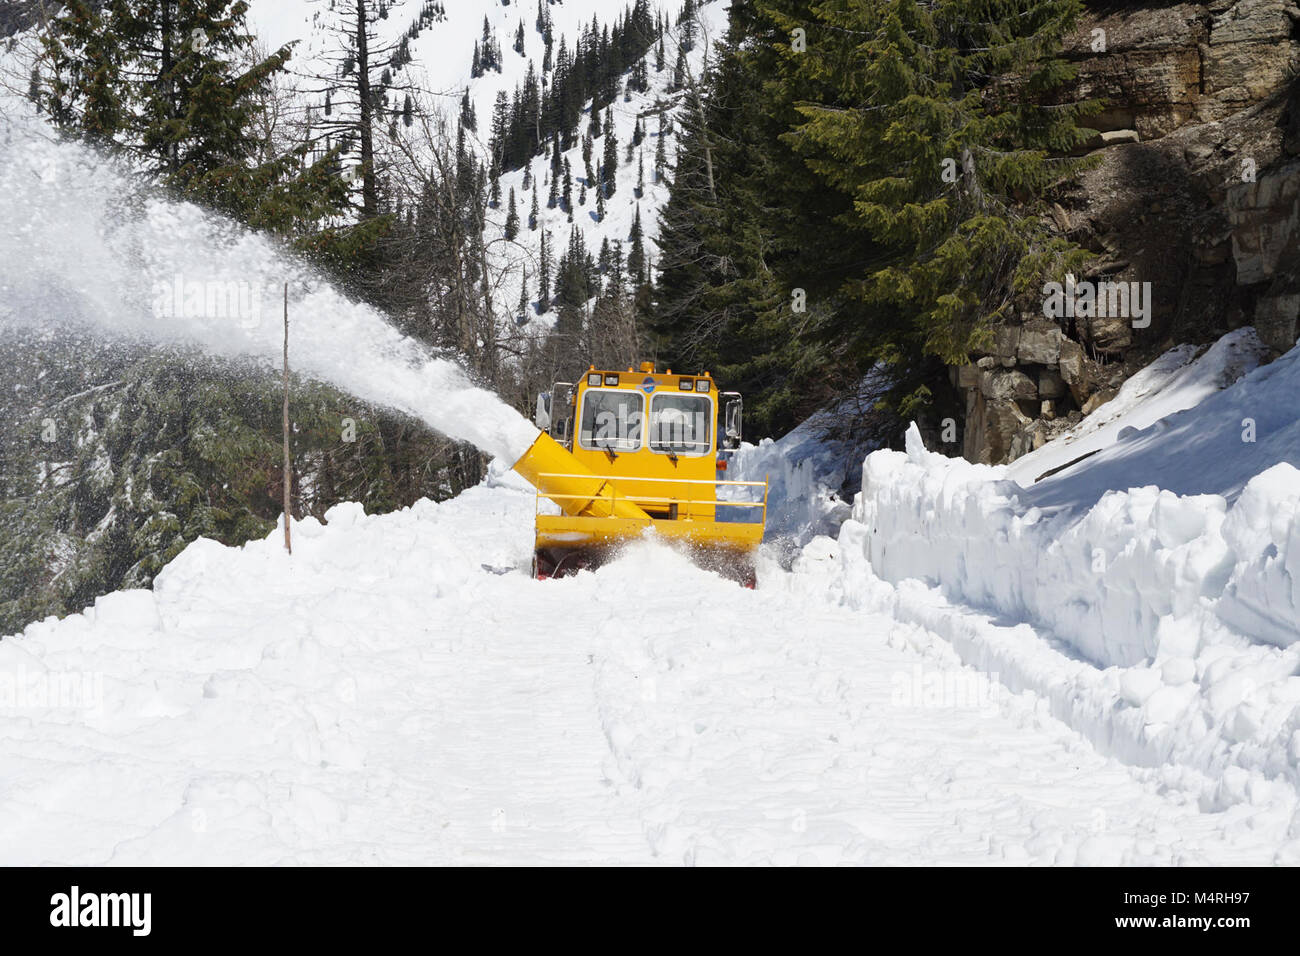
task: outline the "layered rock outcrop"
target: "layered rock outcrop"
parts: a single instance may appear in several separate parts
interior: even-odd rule
[[[1275,355],[1290,349],[1300,334],[1300,3],[1295,0],[1217,0],[1201,3],[1090,3],[1088,15],[1067,44],[1067,54],[1077,68],[1074,96],[1104,100],[1105,110],[1088,121],[1099,133],[1088,146],[1098,161],[1053,207],[1049,227],[1097,254],[1082,282],[1151,283],[1151,315],[1140,322],[1129,316],[1046,318],[1041,311],[1024,311],[1016,322],[996,330],[988,354],[950,373],[967,406],[962,454],[974,462],[1003,462],[1019,457],[1112,397],[1124,379],[1156,354],[1180,342],[1205,342],[1242,325],[1253,324]]]

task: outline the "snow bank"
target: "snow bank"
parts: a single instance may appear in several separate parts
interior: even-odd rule
[[[1012,469],[975,465],[925,450],[915,426],[908,432],[905,452],[875,451],[864,463],[862,488],[838,541],[842,596],[849,602],[894,603],[898,613],[941,632],[954,604],[987,612],[982,633],[966,616],[961,635],[947,629],[968,657],[1054,699],[1059,709],[1070,709],[1098,743],[1139,762],[1173,761],[1217,773],[1235,764],[1300,781],[1300,562],[1300,436],[1292,420],[1300,382],[1300,348],[1221,391],[1214,390],[1231,364],[1229,343],[1164,379],[1173,389],[1155,388],[1149,401],[1159,409],[1190,400],[1193,405],[1151,422],[1148,404],[1140,400],[1107,423],[1115,440],[1092,457],[1026,488],[1008,477],[1034,470],[1042,461]],[[1243,420],[1255,421],[1254,441],[1243,441]],[[1192,490],[1178,495],[1165,485]],[[881,581],[898,587],[879,591]]]
[[[731,457],[729,477],[741,481],[769,481],[766,539],[780,550],[801,547],[819,535],[834,535],[851,511],[844,491],[860,483],[862,456],[881,445],[871,426],[876,416],[874,409],[885,382],[869,373],[860,383],[856,393],[835,406],[817,412],[779,440],[764,439],[756,445],[745,443]]]

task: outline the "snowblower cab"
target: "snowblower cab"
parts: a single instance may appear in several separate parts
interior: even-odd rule
[[[639,370],[590,370],[576,383],[557,382],[548,395],[539,396],[535,422],[544,432],[514,467],[538,489],[534,573],[537,578],[561,576],[600,564],[612,550],[629,540],[650,532],[686,548],[697,562],[752,587],[754,582],[753,552],[762,541],[766,514],[767,482],[727,480],[727,468],[731,453],[741,443],[741,395],[719,391],[709,373],[687,375],[656,371],[652,363],[643,363]]]

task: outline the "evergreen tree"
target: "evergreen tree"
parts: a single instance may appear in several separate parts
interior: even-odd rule
[[[515,240],[519,232],[519,216],[517,211],[515,190],[512,186],[509,191],[508,202],[507,217],[504,229],[505,238],[509,240]]]
[[[527,321],[529,305],[528,295],[529,283],[526,269],[521,279],[520,296],[516,310],[516,320],[520,325]]]
[[[100,8],[75,0],[51,21],[43,38],[50,73],[41,105],[56,125],[90,139],[105,149],[134,154],[143,167],[180,195],[222,211],[255,227],[294,234],[340,211],[346,203],[345,188],[335,174],[334,162],[308,163],[308,143],[281,154],[268,156],[257,130],[266,108],[265,94],[276,75],[285,72],[292,48],[288,45],[261,60],[252,56],[254,42],[245,22],[245,5],[237,0],[170,0],[143,6],[123,0],[107,0]]]
[[[648,278],[646,268],[645,250],[640,205],[638,204],[636,210],[634,221],[629,235],[630,249],[628,256],[628,274],[633,286],[634,290],[638,290],[646,284]]]
[[[881,358],[901,350],[959,364],[988,337],[989,327],[1011,316],[1018,298],[1037,291],[1045,272],[1080,264],[1080,254],[1062,240],[1049,240],[1036,213],[1047,190],[1079,170],[1081,161],[1065,157],[1091,134],[1078,123],[1098,107],[1092,102],[1057,104],[1050,97],[1074,72],[1060,56],[1062,38],[1082,13],[1082,0],[955,0],[938,6],[918,2],[816,7],[812,21],[817,39],[804,54],[780,57],[774,68],[787,88],[803,88],[819,94],[792,105],[799,118],[785,139],[821,182],[853,201],[852,226],[863,231],[880,248],[870,268],[852,281],[852,304],[830,320],[825,332],[874,349]],[[762,21],[786,35],[804,11],[791,1],[760,4]],[[868,331],[856,317],[864,307],[879,318]],[[849,102],[878,104],[871,110],[843,108]],[[849,56],[862,64],[858,70],[842,69]]]
[[[548,230],[543,230],[542,235],[539,255],[538,296],[538,315],[543,315],[550,311],[551,305],[550,295],[551,267],[550,234]]]
[[[686,72],[686,57],[685,50],[679,46],[677,59],[674,67],[672,79],[669,88],[669,92],[675,92],[680,90],[685,86]]]
[[[666,139],[666,125],[663,112],[659,118],[659,127],[655,151],[654,180],[657,184],[663,182],[665,170],[667,166]]]
[[[566,158],[564,165],[562,195],[563,206],[567,213],[570,222],[573,222],[573,200],[572,177],[569,161]]]
[[[618,154],[618,142],[611,111],[606,117],[602,167],[602,192],[605,197],[613,197],[616,187],[617,171],[619,163]]]

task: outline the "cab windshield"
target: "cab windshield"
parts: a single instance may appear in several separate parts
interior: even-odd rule
[[[622,452],[632,452],[641,448],[645,398],[642,393],[629,390],[603,390],[589,389],[584,393],[578,438],[579,444],[583,449]]]
[[[711,448],[711,421],[712,403],[708,397],[701,395],[661,394],[654,395],[651,402],[650,445],[654,452],[692,456],[708,455]]]

